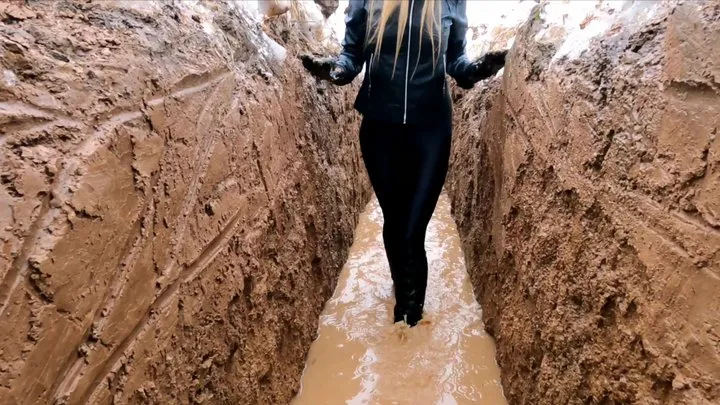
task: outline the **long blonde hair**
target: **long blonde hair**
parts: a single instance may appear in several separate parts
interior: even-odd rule
[[[367,27],[372,27],[375,23],[376,29],[366,38],[366,44],[375,41],[375,53],[378,54],[382,50],[383,39],[387,26],[388,21],[394,13],[398,12],[398,22],[395,54],[393,68],[393,77],[404,35],[405,29],[409,19],[410,3],[413,0],[371,0],[370,3]],[[440,13],[437,11],[440,1],[434,0],[425,0],[423,6],[420,28],[421,34],[425,29],[431,41],[433,60],[433,69],[435,68],[436,60],[436,49],[440,50],[440,42],[442,37],[439,33],[440,19]],[[376,1],[381,1],[382,5],[379,20],[376,22],[372,21],[374,8]],[[420,54],[422,47],[423,35],[420,35],[416,68],[419,62]],[[435,37],[438,32],[437,47]]]

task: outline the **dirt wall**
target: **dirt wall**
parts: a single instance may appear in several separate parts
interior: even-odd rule
[[[451,172],[447,185],[460,231],[471,276],[489,330],[496,336],[505,392],[511,404],[720,404],[720,183],[720,4],[716,2],[686,2],[660,10],[647,24],[613,26],[576,59],[554,59],[555,45],[536,40],[541,21],[535,16],[520,30],[503,77],[468,93],[456,95],[456,123]],[[634,7],[653,7],[653,2],[635,2]]]
[[[328,87],[303,74],[293,55],[294,34],[278,21],[268,34],[290,47],[284,51],[234,4],[163,2],[60,1],[0,4],[0,154],[0,280],[0,404],[252,403],[287,403],[298,385],[306,352],[314,336],[323,302],[330,296],[351,240],[357,216],[369,196],[355,135],[359,119],[351,109],[352,93]]]

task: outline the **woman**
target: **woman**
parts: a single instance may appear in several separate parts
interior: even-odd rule
[[[450,153],[452,125],[452,109],[446,74],[454,78],[461,88],[470,88],[478,81],[493,75],[503,67],[506,51],[488,54],[476,62],[469,61],[464,50],[467,25],[466,0],[350,0],[346,15],[346,31],[341,55],[336,58],[301,57],[304,66],[314,75],[338,85],[348,85],[365,68],[365,76],[354,106],[363,116],[360,132],[360,144],[364,162],[384,217],[383,238],[395,288],[394,320],[415,326],[422,317],[426,290],[428,267],[424,244],[426,229],[434,210],[446,177]]]

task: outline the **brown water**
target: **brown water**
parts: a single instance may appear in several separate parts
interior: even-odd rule
[[[447,198],[443,194],[428,229],[426,244],[430,269],[424,321],[414,329],[392,324],[392,309],[394,302],[391,279],[382,243],[382,213],[376,201],[371,202],[364,213],[357,228],[355,241],[333,297],[329,300],[320,319],[319,336],[310,349],[298,396],[293,400],[292,405],[429,404],[447,405],[468,404],[507,405],[500,383],[500,372],[494,357],[494,341],[485,333],[481,318],[481,309],[476,301],[466,271],[458,234],[451,216]]]

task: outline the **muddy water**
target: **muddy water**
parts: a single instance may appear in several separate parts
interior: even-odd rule
[[[349,405],[372,404],[476,404],[499,405],[507,404],[500,383],[500,373],[494,358],[494,341],[484,331],[480,311],[467,275],[456,228],[451,216],[447,198],[443,194],[429,227],[426,244],[430,269],[425,320],[414,329],[391,324],[394,301],[390,276],[382,241],[382,214],[376,201],[371,202],[364,213],[357,229],[355,241],[333,297],[328,302],[320,320],[319,335],[310,350],[299,393],[292,405],[345,404]]]

